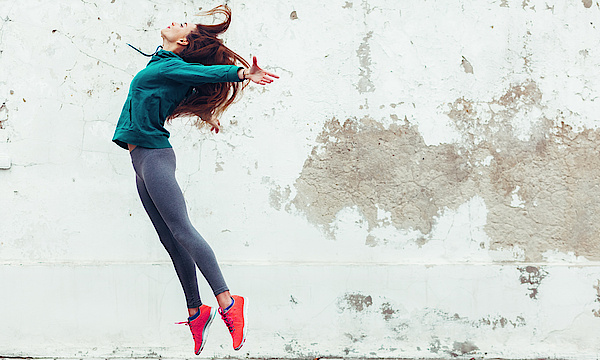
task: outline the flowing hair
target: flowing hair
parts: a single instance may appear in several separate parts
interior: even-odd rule
[[[187,36],[188,44],[178,55],[185,61],[191,63],[199,63],[203,65],[233,65],[240,64],[246,68],[250,67],[247,61],[227,47],[217,36],[225,32],[231,23],[231,9],[226,5],[221,5],[201,14],[205,16],[221,14],[225,16],[225,21],[212,25],[196,24],[196,28]],[[221,115],[236,99],[245,85],[240,82],[227,82],[223,83],[208,83],[193,88],[192,93],[181,102],[167,120],[182,116],[195,116],[194,125],[200,128],[213,118]]]

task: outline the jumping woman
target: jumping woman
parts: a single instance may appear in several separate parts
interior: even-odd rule
[[[230,293],[211,247],[195,229],[189,219],[183,194],[175,179],[176,158],[168,139],[170,134],[164,127],[165,121],[181,116],[193,116],[197,126],[207,125],[217,134],[220,129],[219,116],[232,104],[243,88],[243,80],[249,80],[262,86],[270,83],[279,76],[260,69],[254,56],[252,67],[242,58],[224,45],[217,36],[227,31],[231,21],[231,10],[225,4],[208,11],[206,15],[225,15],[225,21],[214,25],[173,23],[161,31],[162,49],[154,53],[147,66],[134,77],[112,140],[121,147],[129,150],[136,176],[136,186],[143,205],[173,263],[185,295],[189,317],[187,323],[191,330],[195,344],[195,353],[199,355],[205,343],[208,329],[218,311],[201,303],[196,276],[196,265],[207,281],[216,297],[219,312],[233,339],[233,349],[240,350],[246,338],[245,298]]]

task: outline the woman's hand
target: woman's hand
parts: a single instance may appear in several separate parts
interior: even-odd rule
[[[270,83],[279,78],[280,77],[276,75],[263,70],[257,64],[257,59],[255,55],[253,58],[253,63],[250,69],[243,69],[242,73],[243,75],[243,79],[248,79],[259,85],[265,85]]]

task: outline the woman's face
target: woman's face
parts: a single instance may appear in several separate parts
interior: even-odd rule
[[[193,31],[196,26],[194,24],[182,23],[178,23],[174,22],[166,28],[161,30],[161,36],[165,39],[170,42],[175,43],[179,40],[186,39],[187,35]]]

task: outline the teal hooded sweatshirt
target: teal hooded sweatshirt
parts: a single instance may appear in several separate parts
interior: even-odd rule
[[[131,83],[127,99],[124,105],[112,140],[126,150],[128,144],[150,148],[170,148],[171,146],[168,140],[170,134],[164,127],[165,120],[170,115],[183,99],[191,94],[193,87],[208,83],[227,82],[241,82],[237,74],[240,67],[231,65],[220,65],[204,66],[200,64],[188,63],[176,54],[170,51],[160,50],[151,59],[145,68],[134,77]]]

